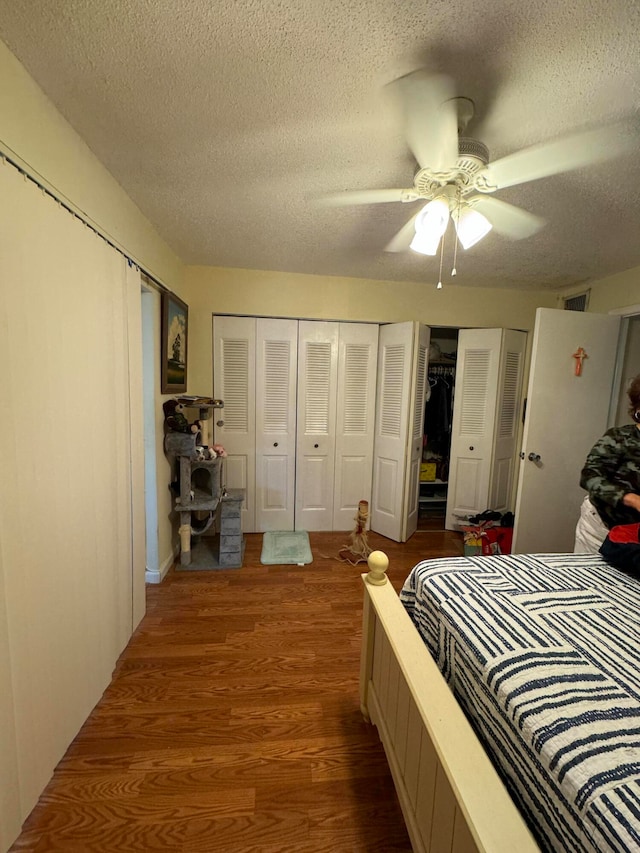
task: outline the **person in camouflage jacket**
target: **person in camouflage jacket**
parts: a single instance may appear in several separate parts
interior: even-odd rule
[[[581,515],[576,528],[576,544],[574,549],[576,553],[596,553],[611,528],[618,525],[639,523],[640,519],[640,374],[631,383],[628,392],[630,407],[629,411],[634,423],[610,429],[598,440],[589,453],[581,473],[580,484],[588,493],[581,508]]]

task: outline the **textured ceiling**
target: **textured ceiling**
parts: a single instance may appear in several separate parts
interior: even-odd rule
[[[458,92],[476,102],[476,118],[467,131],[487,144],[493,159],[580,128],[640,114],[640,3],[629,0],[475,0],[118,0],[0,0],[0,36],[171,246],[188,263],[399,280],[437,281],[439,261],[412,253],[388,254],[382,248],[417,208],[397,203],[327,210],[314,203],[322,194],[351,189],[411,186],[415,164],[407,148],[395,107],[385,93],[384,84],[420,66],[443,71],[455,78]],[[493,233],[458,259],[456,284],[555,288],[640,265],[640,162],[635,153],[606,163],[500,191],[498,197],[544,217],[548,226],[535,236],[515,243]]]

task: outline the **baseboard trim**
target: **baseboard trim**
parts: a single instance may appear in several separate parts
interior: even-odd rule
[[[145,582],[149,584],[156,584],[161,583],[176,559],[176,554],[170,554],[158,570],[151,570],[147,568],[145,571]]]

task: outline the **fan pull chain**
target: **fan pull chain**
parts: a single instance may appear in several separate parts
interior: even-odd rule
[[[442,274],[444,251],[446,230],[442,237],[441,243],[440,250],[441,248],[440,257],[440,261],[439,278],[436,289],[442,289],[443,285],[442,284]]]
[[[458,245],[457,228],[456,229],[456,234],[454,242],[454,250],[453,267],[451,273],[451,277],[455,277],[457,274],[456,264],[457,262],[457,249]],[[457,198],[457,202],[456,223],[459,223],[460,219],[461,203],[461,192],[458,186]]]

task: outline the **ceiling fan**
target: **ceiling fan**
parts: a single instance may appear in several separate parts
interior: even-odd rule
[[[342,206],[392,202],[427,202],[386,245],[385,251],[400,252],[411,248],[422,254],[435,255],[450,220],[454,223],[459,242],[466,250],[478,242],[492,229],[508,238],[521,239],[533,235],[543,227],[544,220],[529,212],[496,198],[492,194],[504,188],[575,169],[617,156],[630,148],[631,140],[618,124],[577,132],[557,140],[527,148],[490,163],[489,150],[480,140],[465,136],[466,127],[474,114],[474,104],[470,99],[457,96],[452,78],[419,69],[389,84],[400,101],[404,117],[406,141],[418,164],[412,186],[405,188],[377,189],[344,192],[324,197],[325,204]]]

